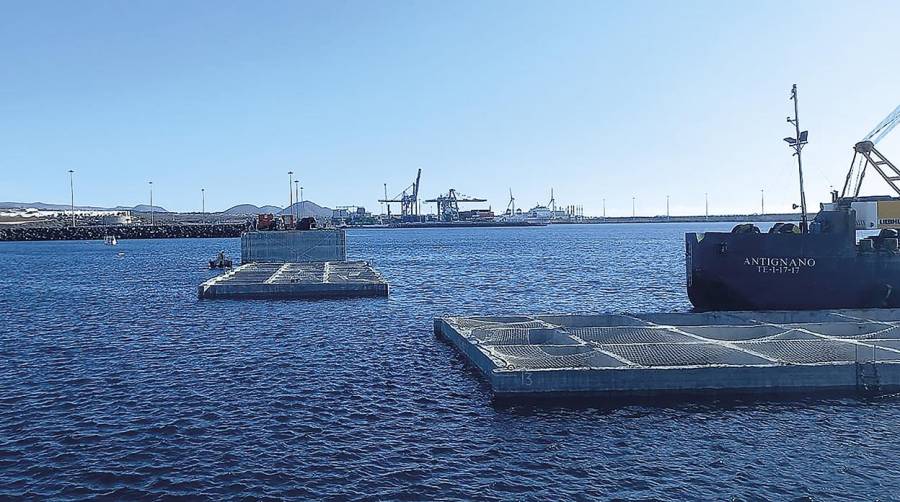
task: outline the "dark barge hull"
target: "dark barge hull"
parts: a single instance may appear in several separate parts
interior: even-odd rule
[[[877,240],[875,249],[863,253],[856,244],[854,212],[820,212],[816,219],[826,231],[797,234],[686,233],[686,256],[687,288],[690,301],[698,311],[717,310],[789,310],[851,308],[900,308],[900,257],[895,246],[880,246]]]

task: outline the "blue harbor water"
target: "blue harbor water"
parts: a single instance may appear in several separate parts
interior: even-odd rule
[[[239,241],[205,239],[122,241],[114,248],[99,242],[0,243],[0,498],[83,498],[96,496],[123,499],[187,496],[191,498],[486,499],[658,498],[663,499],[900,499],[900,399],[819,398],[790,401],[742,401],[610,406],[594,401],[546,405],[493,403],[487,386],[448,345],[433,336],[432,317],[444,314],[568,313],[689,310],[684,288],[683,232],[731,227],[727,224],[648,224],[485,229],[357,230],[348,232],[349,258],[371,259],[392,285],[391,298],[338,301],[199,301],[195,287],[213,274],[205,264],[221,248],[238,257]]]

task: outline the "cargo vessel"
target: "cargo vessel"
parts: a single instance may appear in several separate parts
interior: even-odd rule
[[[898,231],[900,224],[900,170],[876,149],[875,145],[900,122],[900,105],[854,147],[854,155],[841,192],[832,191],[831,202],[822,204],[818,213],[810,223],[807,218],[800,151],[807,142],[807,131],[800,131],[797,115],[797,90],[795,85],[791,93],[795,115],[787,118],[795,127],[795,136],[784,139],[797,155],[801,198],[801,219],[800,223],[777,223],[765,232],[751,224],[739,224],[730,232],[687,233],[685,237],[687,292],[695,310],[785,310],[851,308],[881,308],[900,307],[900,251],[898,247]],[[862,183],[868,167],[874,168],[898,196],[859,196]]]

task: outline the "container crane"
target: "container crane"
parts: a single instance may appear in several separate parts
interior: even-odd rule
[[[421,174],[421,167],[418,171],[415,181],[394,198],[388,199],[385,192],[385,198],[378,201],[381,203],[387,203],[388,214],[390,217],[390,203],[401,203],[401,217],[404,221],[409,220],[414,220],[418,219],[418,197]]]
[[[854,154],[841,194],[840,199],[849,196],[853,199],[858,198],[866,169],[870,165],[874,168],[898,195],[900,195],[900,188],[897,184],[900,179],[900,170],[876,149],[875,145],[895,128],[900,122],[900,106],[898,106],[861,141],[854,145]],[[848,189],[855,176],[854,187],[851,196]]]
[[[441,221],[459,221],[459,203],[487,202],[487,200],[482,198],[469,197],[456,191],[452,187],[447,194],[441,194],[435,198],[424,201],[427,203],[436,203],[438,215]]]

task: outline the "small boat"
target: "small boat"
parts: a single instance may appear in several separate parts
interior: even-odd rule
[[[217,255],[215,259],[209,261],[209,269],[223,269],[232,267],[232,260],[225,255],[224,251],[220,251]]]
[[[106,235],[104,239],[104,244],[113,246],[117,245],[117,240],[115,236],[113,235]]]

